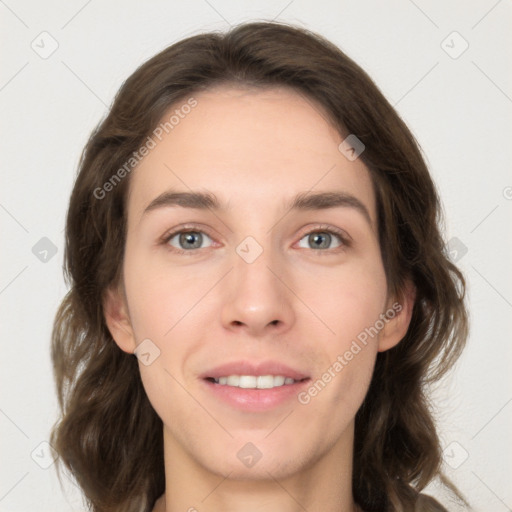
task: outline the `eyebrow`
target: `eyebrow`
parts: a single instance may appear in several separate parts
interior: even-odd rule
[[[321,210],[339,207],[352,208],[362,214],[366,221],[372,226],[372,221],[367,207],[357,198],[353,195],[345,192],[335,192],[331,191],[321,192],[314,192],[307,191],[298,194],[292,198],[290,202],[285,205],[285,210]],[[227,208],[221,204],[216,195],[210,192],[190,192],[169,190],[164,192],[152,200],[143,212],[143,216],[148,213],[157,209],[178,206],[186,208],[206,210],[207,209],[217,211],[226,210]]]

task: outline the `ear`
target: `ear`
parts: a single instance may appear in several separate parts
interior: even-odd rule
[[[383,352],[392,348],[398,344],[406,335],[411,319],[416,296],[416,288],[409,279],[404,286],[404,288],[398,300],[388,302],[388,308],[384,314],[388,320],[379,334],[378,351]]]
[[[116,288],[109,288],[105,293],[103,299],[103,310],[107,326],[114,340],[121,350],[128,353],[133,354],[136,347],[135,338],[131,324],[125,296],[120,286]]]

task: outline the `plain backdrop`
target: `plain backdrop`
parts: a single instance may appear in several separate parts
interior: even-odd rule
[[[512,248],[510,233],[512,206],[511,141],[512,99],[512,6],[509,0],[451,1],[308,1],[302,0],[258,1],[210,0],[137,2],[133,0],[46,1],[0,0],[2,62],[0,70],[1,168],[0,211],[2,259],[0,268],[1,348],[0,442],[1,448],[0,511],[85,511],[78,489],[68,482],[61,490],[47,443],[50,428],[58,416],[50,357],[50,335],[54,314],[66,291],[62,275],[64,219],[80,153],[92,129],[104,117],[119,86],[142,62],[181,38],[211,30],[224,30],[242,21],[278,19],[314,30],[333,41],[369,73],[415,134],[440,191],[447,220],[445,235],[454,256],[467,278],[472,319],[469,346],[455,369],[436,391],[434,403],[443,444],[446,472],[479,512],[503,512],[512,509],[512,461],[510,437],[512,422],[511,339],[512,297],[511,274]],[[427,490],[455,511],[439,487],[434,484]]]

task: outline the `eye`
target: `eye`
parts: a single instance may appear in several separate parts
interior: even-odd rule
[[[179,252],[188,252],[197,249],[205,248],[202,243],[207,240],[212,241],[210,237],[203,232],[196,230],[183,230],[172,233],[167,236],[165,242]]]
[[[338,233],[331,229],[316,230],[308,233],[299,241],[299,247],[325,250],[338,248],[344,245],[348,245],[348,243],[340,233]]]
[[[194,254],[200,249],[205,249],[212,246],[213,240],[203,231],[197,229],[187,228],[175,231],[164,236],[161,243],[169,247],[171,251],[182,254]],[[315,252],[336,252],[345,248],[351,246],[348,237],[344,236],[343,232],[330,227],[329,229],[322,228],[318,228],[305,234],[299,241],[298,246],[302,248],[320,250]]]

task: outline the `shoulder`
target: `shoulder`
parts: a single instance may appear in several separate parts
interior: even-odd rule
[[[446,508],[443,506],[436,500],[432,497],[424,494],[419,494],[415,507],[414,512],[448,512]]]

